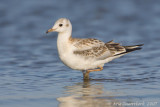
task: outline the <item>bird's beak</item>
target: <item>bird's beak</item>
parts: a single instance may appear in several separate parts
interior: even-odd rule
[[[47,30],[46,33],[53,32],[57,29],[50,28],[52,29]]]

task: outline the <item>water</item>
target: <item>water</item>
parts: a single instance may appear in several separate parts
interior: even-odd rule
[[[35,0],[1,0],[0,3],[0,69],[0,107],[57,107],[55,106],[64,107],[115,107],[119,106],[124,107],[130,107],[134,106],[143,107],[149,106],[150,107],[160,107],[160,87],[159,83],[160,79],[160,48],[159,50],[160,42],[160,1],[156,0],[117,0],[119,1],[111,0],[83,0],[79,1],[71,0],[47,0],[43,1]],[[70,19],[73,25],[73,37],[97,38],[106,42],[112,40],[112,39],[123,44],[124,45],[145,44],[142,50],[131,53],[113,61],[105,65],[103,71],[99,72],[94,72],[90,75],[93,80],[88,82],[83,82],[82,77],[82,73],[71,69],[62,64],[58,57],[56,45],[57,33],[51,33],[46,36],[45,31],[50,28],[51,28],[54,22],[60,17],[66,17]]]

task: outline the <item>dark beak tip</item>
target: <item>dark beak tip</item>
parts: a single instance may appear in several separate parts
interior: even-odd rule
[[[46,31],[46,35],[48,32],[49,31]]]

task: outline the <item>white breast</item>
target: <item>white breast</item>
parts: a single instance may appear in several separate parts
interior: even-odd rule
[[[61,35],[59,35],[57,41],[57,45],[59,56],[62,62],[69,67],[73,69],[80,70],[84,70],[97,68],[97,64],[93,63],[95,62],[94,59],[87,60],[84,58],[80,56],[73,54],[74,49],[75,51],[75,46],[74,48],[73,44],[70,43],[68,38],[63,38],[63,36]]]

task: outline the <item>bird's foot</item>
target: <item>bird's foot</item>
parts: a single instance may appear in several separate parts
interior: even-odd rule
[[[103,67],[99,66],[98,65],[98,69],[88,70],[82,71],[83,73],[83,80],[90,80],[89,75],[90,72],[99,71],[103,70]]]

